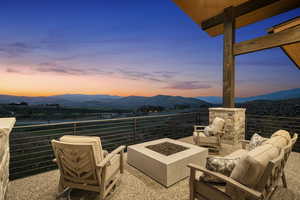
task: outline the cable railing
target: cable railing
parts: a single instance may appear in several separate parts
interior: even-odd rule
[[[300,117],[287,117],[281,116],[263,115],[259,115],[247,114],[246,117],[246,138],[249,140],[254,133],[258,133],[263,136],[265,137],[269,137],[276,131],[280,129],[286,130],[290,132],[292,134],[296,133],[300,134]],[[300,152],[300,139],[299,138],[294,147],[293,151]]]
[[[24,177],[51,170],[57,167],[52,161],[54,157],[50,141],[59,138],[64,135],[100,136],[103,148],[109,151],[121,145],[130,145],[153,140],[167,137],[175,139],[191,136],[193,131],[193,125],[197,124],[208,125],[208,112],[194,112],[192,113],[185,113],[162,115],[122,118],[99,120],[80,121],[22,126],[15,126],[10,137],[10,149],[11,153],[10,170],[10,178],[13,179]],[[258,115],[246,114],[246,138],[249,139],[256,132],[265,137],[270,137],[270,135],[279,129],[284,129],[292,133],[300,133],[300,118],[292,117],[264,116]],[[294,147],[294,151],[300,152],[300,143],[298,140]]]
[[[120,118],[100,120],[79,121],[71,122],[66,122],[47,124],[43,124],[24,126],[18,126],[14,127],[10,139],[10,150],[11,154],[10,169],[10,178],[13,179],[24,177],[42,172],[48,171],[56,168],[56,165],[52,161],[54,157],[52,150],[51,143],[51,139],[57,139],[64,135],[99,136],[101,140],[103,148],[110,151],[121,145],[129,145],[167,137],[175,139],[190,136],[193,128],[193,125],[201,123],[200,118],[201,113],[185,113],[162,115],[145,116],[139,117]]]

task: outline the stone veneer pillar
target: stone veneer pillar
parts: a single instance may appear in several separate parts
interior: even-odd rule
[[[214,118],[219,117],[224,119],[225,121],[225,133],[222,138],[222,142],[227,144],[231,144],[233,145],[239,143],[240,140],[245,139],[245,113],[246,109],[242,108],[209,108],[209,123],[211,124]]]
[[[0,118],[0,200],[4,200],[5,198],[6,193],[9,181],[9,161],[10,157],[9,150],[9,135],[15,123],[15,118]]]

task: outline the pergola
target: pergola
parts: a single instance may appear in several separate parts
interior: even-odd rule
[[[224,34],[223,69],[223,104],[225,108],[234,108],[235,88],[235,56],[276,47],[281,47],[284,51],[292,60],[300,70],[300,18],[296,18],[271,28],[268,35],[237,43],[235,41],[235,30],[239,28],[271,17],[291,10],[300,7],[300,0],[173,0],[177,5],[199,25],[206,32],[212,37]]]

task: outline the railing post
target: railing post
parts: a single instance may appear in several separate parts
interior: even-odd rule
[[[76,126],[77,128],[76,124],[78,123],[74,123],[73,130],[73,135],[76,135]]]
[[[136,141],[136,132],[137,124],[137,120],[138,119],[134,118],[134,124],[133,137],[133,142],[135,145]]]

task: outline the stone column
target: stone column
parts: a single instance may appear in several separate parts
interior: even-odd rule
[[[214,119],[214,118],[219,117],[224,119],[225,121],[225,133],[222,138],[222,142],[228,144],[233,144],[231,145],[237,144],[240,140],[245,139],[245,113],[246,109],[242,108],[209,108],[209,123],[211,124]]]
[[[9,135],[15,123],[15,118],[0,118],[0,200],[4,200],[8,185],[9,181],[9,161],[10,157],[9,150]]]

